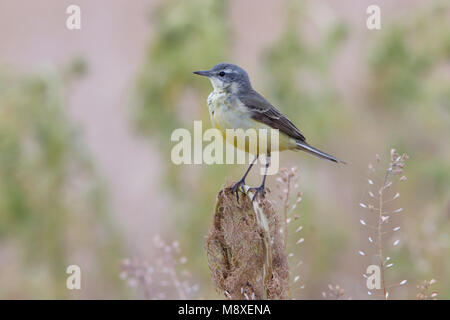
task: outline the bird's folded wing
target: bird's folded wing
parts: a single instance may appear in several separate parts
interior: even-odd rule
[[[274,129],[277,129],[281,132],[296,140],[305,141],[305,137],[303,135],[299,130],[290,120],[274,107],[263,97],[255,91],[252,91],[251,93],[239,95],[239,100],[248,107],[251,113],[251,117],[256,121],[263,123],[269,126]]]

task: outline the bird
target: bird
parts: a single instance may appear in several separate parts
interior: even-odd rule
[[[279,151],[290,150],[301,150],[317,157],[337,163],[345,163],[345,162],[308,144],[305,137],[293,123],[252,87],[248,73],[243,68],[231,63],[221,62],[209,70],[192,72],[195,74],[206,77],[210,80],[213,88],[207,99],[207,103],[212,125],[221,132],[227,142],[244,151],[251,152],[247,144],[243,146],[236,145],[235,136],[229,138],[226,134],[226,129],[240,129],[244,130],[251,129],[275,129],[279,130]],[[231,191],[236,194],[237,201],[239,202],[239,196],[238,192],[241,186],[245,185],[245,179],[262,151],[257,147],[253,152],[255,157],[240,180],[231,186]],[[254,192],[252,202],[259,195],[265,198],[265,184],[269,162],[267,161],[265,167],[265,172],[260,186],[249,189]],[[266,156],[270,157],[270,145],[266,152]]]

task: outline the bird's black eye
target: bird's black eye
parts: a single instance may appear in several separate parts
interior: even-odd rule
[[[222,77],[226,74],[224,73],[226,72],[222,71],[220,73],[219,71],[219,76]]]

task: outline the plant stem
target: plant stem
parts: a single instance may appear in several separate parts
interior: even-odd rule
[[[285,248],[287,247],[287,243],[288,231],[287,219],[289,204],[290,189],[291,179],[288,173],[287,180],[287,189],[285,201],[284,206],[284,240]]]
[[[381,229],[382,219],[382,201],[383,197],[382,195],[383,191],[381,190],[380,189],[379,202],[380,202],[379,207],[378,228],[378,253],[380,266],[382,287],[385,300],[386,298],[386,291],[384,273],[383,253],[382,252],[382,233]]]
[[[385,279],[384,270],[384,265],[382,247],[382,225],[383,221],[382,217],[383,209],[383,195],[388,179],[389,174],[391,170],[391,168],[389,168],[386,173],[385,176],[383,185],[380,189],[379,194],[379,211],[377,231],[378,231],[378,252],[380,267],[382,287],[384,296],[384,299],[387,300],[386,291]]]

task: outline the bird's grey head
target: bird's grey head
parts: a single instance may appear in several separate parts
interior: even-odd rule
[[[236,93],[240,91],[247,90],[251,89],[251,86],[248,74],[245,70],[238,66],[230,63],[219,63],[209,70],[205,71],[195,71],[194,74],[205,76],[209,78],[213,86],[215,91],[229,91],[233,93]]]

